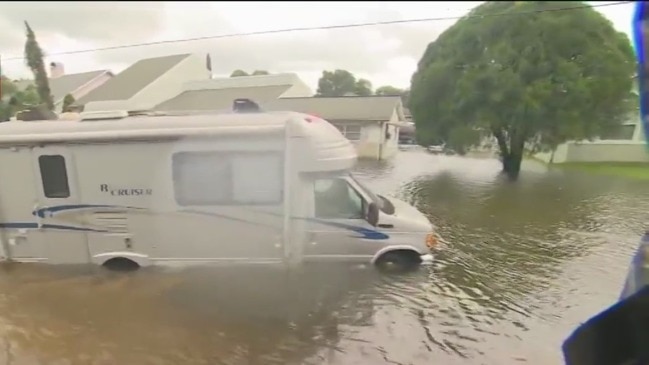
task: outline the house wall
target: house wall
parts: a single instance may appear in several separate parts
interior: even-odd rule
[[[601,141],[597,143],[585,143],[571,142],[560,145],[554,153],[553,163],[579,162],[645,162],[649,163],[649,152],[644,142],[618,141]],[[551,153],[541,153],[534,156],[548,163],[552,155]]]
[[[393,157],[398,151],[398,127],[391,125],[386,121],[334,121],[333,124],[340,128],[346,125],[361,126],[360,140],[350,140],[355,147],[359,158],[364,159],[384,160]],[[385,138],[386,128],[390,134],[390,139],[386,140]]]
[[[188,81],[199,80],[207,80],[210,76],[210,72],[206,69],[204,57],[200,57],[196,54],[192,54],[183,60],[161,76],[156,80],[141,90],[127,102],[131,110],[141,109],[139,110],[151,109],[157,105],[178,95],[183,91],[184,86]]]
[[[539,153],[534,156],[548,163],[552,159],[553,163],[580,162],[649,162],[649,154],[643,133],[641,124],[638,122],[631,140],[597,140],[590,142],[586,141],[578,142],[572,141],[560,145],[554,153],[554,157],[552,158],[552,153]]]
[[[625,143],[619,143],[619,141],[610,141],[612,142],[588,143],[572,143],[568,145],[566,162],[649,162],[649,152],[644,143],[640,142],[630,143],[625,141]]]
[[[369,121],[362,124],[363,139],[355,144],[357,149],[358,157],[361,158],[374,159],[376,160],[381,159],[381,138],[383,134],[383,123],[377,122]]]
[[[381,159],[388,159],[394,156],[398,152],[399,134],[399,128],[396,124],[403,122],[399,117],[396,109],[395,109],[388,123],[386,123],[384,128],[387,129],[387,133],[389,133],[390,137],[389,139],[385,139],[385,132],[380,136],[382,141],[384,145],[382,154]]]

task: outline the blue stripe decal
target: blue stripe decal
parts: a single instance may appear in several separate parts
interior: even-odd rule
[[[75,231],[96,232],[109,232],[106,230],[100,230],[82,227],[68,226],[64,225],[50,224],[43,224],[42,228],[61,230]],[[12,222],[10,223],[0,223],[0,228],[19,229],[38,229],[38,223],[28,222]]]
[[[359,238],[374,240],[381,240],[390,239],[389,235],[379,231],[366,228],[337,222],[333,222],[321,219],[313,218],[298,218],[299,219],[303,219],[314,222],[330,226],[344,229],[352,231],[357,233],[361,235],[356,237]]]
[[[292,219],[297,219],[309,221],[354,232],[361,235],[353,237],[372,240],[384,240],[389,238],[389,235],[376,230],[354,225],[331,221],[323,219],[303,217],[292,217]],[[43,218],[61,212],[97,208],[108,208],[138,210],[146,210],[146,208],[110,205],[100,205],[78,204],[76,205],[64,205],[47,207],[36,210],[31,213],[35,216]],[[93,232],[110,232],[107,230],[97,229],[55,224],[42,224],[42,228],[62,230]],[[38,223],[30,222],[9,222],[5,223],[0,223],[0,228],[27,229],[34,229],[38,228]],[[245,223],[258,224],[259,223],[210,212],[192,211],[181,211],[181,213],[192,214],[198,214],[228,219]],[[261,212],[276,216],[280,216],[275,213],[265,212]]]
[[[46,213],[51,213],[53,214],[59,212],[72,210],[76,210],[96,208],[110,208],[125,209],[142,210],[145,208],[132,207],[126,206],[104,205],[90,205],[78,204],[76,205],[64,205],[47,207],[36,210],[31,213],[34,215],[43,218],[46,216]]]

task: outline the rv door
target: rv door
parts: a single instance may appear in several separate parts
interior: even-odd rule
[[[51,263],[89,263],[89,255],[83,217],[84,211],[80,204],[73,159],[68,147],[46,147],[33,148],[33,164],[37,187],[37,202],[34,208],[35,218],[38,224],[35,237],[43,247],[46,260]]]

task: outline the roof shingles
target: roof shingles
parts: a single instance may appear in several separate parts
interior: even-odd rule
[[[195,111],[218,110],[226,110],[231,109],[234,100],[240,98],[246,98],[254,101],[259,104],[272,101],[278,98],[292,86],[290,85],[268,85],[270,86],[248,87],[243,87],[216,89],[192,90],[186,91],[177,96],[158,105],[154,109],[162,111]]]
[[[186,58],[191,54],[182,54],[169,56],[140,60],[86,95],[78,100],[76,104],[82,105],[94,101],[123,100],[127,100]]]

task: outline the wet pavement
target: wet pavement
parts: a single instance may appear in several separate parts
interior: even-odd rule
[[[312,266],[292,275],[278,269],[149,269],[130,274],[110,273],[94,267],[64,268],[22,264],[1,267],[0,278],[0,364],[412,364],[561,364],[560,343],[576,325],[615,301],[619,294],[630,257],[640,236],[649,225],[649,188],[645,182],[550,170],[533,162],[526,164],[520,180],[514,184],[500,177],[498,161],[432,155],[419,151],[403,151],[390,163],[364,162],[357,167],[357,176],[376,190],[411,201],[436,224],[445,241],[433,264],[404,275],[384,275],[371,270],[331,265]]]

